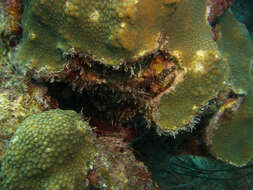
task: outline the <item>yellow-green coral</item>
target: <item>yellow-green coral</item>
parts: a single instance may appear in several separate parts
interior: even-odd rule
[[[94,58],[102,61],[106,64],[117,65],[124,61],[140,56],[159,47],[159,37],[161,33],[165,33],[169,30],[175,30],[176,26],[168,25],[169,19],[173,16],[177,6],[182,1],[154,0],[114,0],[106,0],[102,1],[94,0],[83,1],[79,0],[56,1],[42,0],[26,0],[22,23],[24,31],[23,36],[23,40],[19,48],[19,58],[25,63],[29,62],[33,66],[37,68],[43,67],[47,65],[49,70],[57,70],[61,68],[63,63],[62,54],[72,47],[81,51],[91,54]]]
[[[62,56],[71,48],[91,54],[94,58],[102,61],[106,64],[114,65],[118,65],[126,60],[130,60],[142,56],[146,53],[161,48],[166,51],[170,51],[174,55],[179,57],[179,62],[182,73],[177,77],[176,83],[158,98],[158,112],[154,117],[163,131],[176,131],[191,121],[199,109],[211,99],[215,97],[222,86],[224,79],[224,67],[216,45],[212,38],[212,34],[211,29],[206,18],[207,14],[208,0],[197,0],[193,1],[185,0],[129,0],[81,1],[77,0],[57,1],[52,2],[48,0],[26,0],[24,13],[22,21],[23,29],[23,38],[18,50],[18,57],[21,63],[27,63],[37,71],[45,71],[48,73],[61,70],[66,62],[64,61]]]
[[[80,116],[75,111],[65,111],[57,109],[33,115],[24,120],[9,143],[2,165],[2,188],[6,190],[32,189],[41,190],[62,190],[81,189],[86,187],[85,179],[88,171],[92,165],[95,151],[88,124],[80,120]]]
[[[219,48],[223,51],[223,55],[226,59],[230,69],[229,76],[229,80],[230,84],[235,92],[239,94],[243,94],[247,95],[249,111],[253,114],[253,94],[252,90],[253,82],[252,64],[253,60],[253,42],[252,42],[248,31],[245,25],[237,21],[233,16],[231,12],[226,12],[222,18],[220,24],[220,37],[218,41]]]
[[[218,42],[219,47],[222,51],[224,56],[226,59],[230,69],[229,72],[229,84],[236,93],[245,96],[242,104],[238,104],[236,101],[227,103],[221,107],[212,121],[209,127],[211,127],[212,133],[208,135],[210,150],[215,157],[235,165],[240,166],[247,164],[248,161],[252,159],[253,149],[253,130],[252,126],[253,118],[253,96],[252,92],[253,82],[253,76],[251,71],[253,58],[253,44],[250,38],[250,36],[244,24],[237,21],[233,16],[231,12],[226,12],[222,18],[219,25],[220,27],[220,34]],[[225,111],[229,113],[231,120],[223,120],[223,114],[226,119],[226,115]],[[234,104],[241,108],[235,110],[231,110]]]
[[[215,97],[223,85],[225,78],[225,67],[218,50],[217,46],[213,40],[211,30],[206,18],[206,10],[207,6],[206,1],[200,0],[196,0],[194,1],[184,1],[180,4],[174,17],[174,19],[171,19],[168,25],[171,29],[168,36],[170,37],[169,47],[172,51],[172,54],[176,55],[179,59],[180,66],[184,71],[182,76],[178,79],[176,87],[168,89],[162,96],[158,98],[158,113],[157,120],[163,131],[178,131],[191,121],[201,107],[211,99]]]
[[[244,101],[240,107],[240,100],[236,100],[234,101],[230,101],[222,106],[217,113],[213,120],[211,122],[209,127],[208,125],[208,130],[212,130],[207,132],[207,143],[209,147],[210,152],[217,158],[224,161],[237,166],[242,166],[248,163],[252,159],[253,149],[253,139],[252,141],[253,133],[253,126],[252,128],[253,117],[249,117],[247,113],[246,114],[247,110],[248,102]],[[227,119],[231,117],[232,120]],[[238,110],[239,105],[240,109]]]

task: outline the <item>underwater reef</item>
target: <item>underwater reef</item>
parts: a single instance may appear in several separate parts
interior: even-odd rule
[[[252,1],[248,0],[237,0],[233,2],[233,6],[231,6],[231,8],[235,16],[238,20],[239,21],[245,24],[251,36],[251,39],[253,39],[253,21],[252,23],[253,15],[252,13],[253,5]]]
[[[248,190],[253,188],[252,164],[253,152],[253,91],[253,49],[250,5],[244,12],[243,1],[221,0],[95,0],[0,0],[0,190],[157,190],[178,189],[211,190],[223,189],[236,190],[240,188]]]

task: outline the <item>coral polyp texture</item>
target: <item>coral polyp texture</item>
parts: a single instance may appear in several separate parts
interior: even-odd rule
[[[193,56],[196,51],[204,47],[211,50],[216,48],[212,41],[210,28],[206,19],[206,1],[196,1],[190,2],[186,0],[171,1],[159,0],[156,1],[152,0],[147,1],[143,0],[138,1],[132,0],[124,1],[68,1],[64,2],[60,1],[55,1],[53,7],[51,1],[32,1],[26,0],[22,21],[24,27],[23,38],[19,52],[22,62],[29,62],[34,66],[38,68],[47,65],[53,70],[60,69],[64,61],[61,56],[71,48],[75,48],[82,52],[92,55],[96,59],[110,65],[117,65],[127,60],[140,57],[146,53],[158,49],[163,45],[160,38],[165,35],[168,41],[168,48],[174,50],[182,50],[185,58]],[[182,42],[187,43],[181,47]],[[198,35],[198,40],[194,39]],[[180,16],[186,14],[189,16]]]
[[[226,59],[229,66],[229,81],[231,85],[235,92],[239,94],[243,94],[247,95],[247,99],[249,100],[249,112],[253,115],[253,97],[252,93],[253,77],[252,67],[253,57],[253,43],[251,40],[249,32],[247,30],[245,25],[239,22],[234,18],[233,14],[230,11],[225,13],[224,17],[222,17],[220,24],[220,37],[218,40],[218,44],[221,51]]]
[[[131,59],[142,55],[147,52],[157,49],[160,46],[158,42],[160,33],[168,30],[167,26],[168,18],[172,17],[177,5],[175,1],[154,0],[146,1],[129,0],[125,1],[114,1],[110,0],[100,1],[77,1],[79,0],[57,1],[53,2],[53,7],[51,1],[45,0],[38,0],[34,1],[26,0],[22,23],[24,26],[24,36],[23,41],[20,47],[20,54],[29,53],[28,57],[24,57],[20,56],[24,62],[30,62],[38,67],[48,64],[54,69],[59,69],[62,64],[62,53],[66,52],[69,48],[74,47],[79,49],[83,52],[93,55],[95,59],[102,61],[106,64],[113,65],[117,65],[127,59]]]
[[[0,189],[9,190],[22,190],[26,189],[47,190],[59,190],[63,189],[74,190],[80,190],[96,188],[115,190],[134,190],[138,188],[145,190],[155,190],[156,185],[151,179],[151,175],[143,163],[137,161],[127,144],[121,139],[113,138],[95,138],[95,135],[87,123],[81,120],[80,115],[73,111],[69,110],[64,110],[56,109],[32,115],[23,121],[10,141],[2,163],[2,170],[0,178]]]
[[[236,19],[229,9],[233,1],[229,0],[56,0],[0,0],[0,160],[0,190],[92,190],[159,190],[158,185],[152,179],[166,167],[147,156],[151,152],[162,149],[167,152],[165,160],[184,154],[203,156],[238,167],[248,164],[253,157],[253,129],[251,124],[253,120],[253,45],[246,27]],[[179,169],[168,171],[172,175]],[[157,169],[153,170],[153,163],[157,164]],[[150,171],[158,173],[152,175]],[[162,183],[162,187],[169,186]]]
[[[217,95],[217,91],[220,90],[225,77],[224,73],[225,66],[223,63],[217,47],[212,38],[212,35],[210,27],[207,21],[206,14],[207,7],[205,1],[183,1],[179,6],[173,18],[174,18],[170,23],[171,28],[168,35],[170,40],[169,45],[182,61],[181,65],[184,70],[184,73],[181,80],[174,89],[167,89],[159,101],[159,122],[163,129],[168,130],[175,130],[184,126],[189,123],[200,108],[202,106]]]
[[[18,48],[16,55],[20,62],[32,70],[33,76],[36,80],[62,81],[72,85],[73,89],[78,88],[79,91],[96,91],[94,86],[110,89],[103,93],[112,94],[116,91],[117,102],[124,102],[125,98],[134,106],[132,114],[136,112],[145,113],[147,118],[155,122],[161,131],[176,133],[190,123],[194,123],[193,119],[197,114],[199,109],[215,97],[223,85],[226,70],[216,44],[213,40],[213,35],[207,19],[208,15],[208,2],[200,0],[190,1],[186,0],[168,1],[163,0],[117,1],[55,1],[53,7],[51,1],[25,1],[24,13],[22,18],[23,38]],[[101,111],[99,104],[93,107]],[[135,83],[139,84],[140,88],[135,87]],[[128,97],[121,97],[128,92]],[[116,77],[120,75],[125,77]]]
[[[57,109],[33,115],[24,120],[11,140],[4,158],[2,168],[2,172],[1,174],[4,178],[1,183],[2,188],[7,190],[20,189],[35,189],[39,190],[46,189],[77,189],[85,186],[85,181],[82,181],[85,176],[92,165],[95,152],[93,142],[90,135],[90,130],[88,124],[80,120],[79,115],[73,111],[64,111]]]

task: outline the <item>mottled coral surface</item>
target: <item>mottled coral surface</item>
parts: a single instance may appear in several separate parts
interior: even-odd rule
[[[89,130],[87,124],[81,121],[80,120],[78,114],[73,111],[50,110],[42,113],[33,115],[24,120],[11,140],[3,160],[2,174],[4,178],[1,183],[2,187],[7,190],[18,189],[53,189],[81,189],[78,185],[82,186],[82,176],[84,177],[91,166],[95,152],[93,143],[89,136]],[[82,188],[86,188],[84,184]]]
[[[246,26],[238,21],[229,9],[233,1],[227,0],[107,0],[103,1],[93,0],[69,0],[65,1],[55,0],[8,0],[0,2],[0,161],[1,165],[0,182],[0,189],[7,190],[31,189],[46,190],[64,189],[69,190],[128,190],[207,189],[239,189],[233,179],[241,180],[244,189],[251,190],[251,179],[245,169],[251,168],[252,146],[253,97],[251,88],[253,84],[253,44]]]

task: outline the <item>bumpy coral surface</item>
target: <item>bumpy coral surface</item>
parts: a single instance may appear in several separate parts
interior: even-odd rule
[[[85,176],[92,165],[92,161],[94,156],[94,149],[93,142],[90,135],[90,130],[87,123],[81,121],[78,114],[73,111],[64,111],[57,109],[33,115],[24,120],[11,140],[4,158],[2,169],[2,174],[4,177],[1,186],[4,190],[34,189],[38,190],[77,189],[86,187],[85,182]]]
[[[154,190],[160,188],[151,180],[151,174],[143,163],[137,160],[135,156],[144,156],[136,151],[136,155],[124,140],[130,141],[134,144],[145,139],[152,145],[148,147],[142,146],[150,151],[156,150],[158,144],[162,143],[164,151],[173,155],[182,153],[213,157],[237,166],[242,166],[248,163],[253,154],[252,147],[253,97],[252,93],[253,77],[253,46],[245,27],[236,21],[229,12],[217,19],[230,5],[231,0],[71,0],[24,0],[24,10],[20,24],[22,9],[21,0],[0,1],[0,146],[0,160],[1,164],[0,189],[9,190],[61,190],[107,189],[112,190]],[[181,157],[184,161],[195,162],[192,169],[200,171],[197,177],[210,177],[200,172],[208,172],[207,160],[200,158],[195,159]],[[84,117],[88,118],[93,132],[75,111],[52,110],[29,116],[53,107],[81,111]],[[12,40],[22,24],[22,39],[16,48]],[[189,172],[179,173],[182,168],[172,167],[170,173],[177,172],[174,176],[187,175]],[[213,41],[213,34],[209,22],[215,26],[217,42]],[[192,179],[184,176],[186,180],[176,180],[176,185],[186,185],[181,183]],[[153,164],[161,165],[161,160],[154,160],[148,168],[152,170]],[[180,130],[186,130],[174,138],[166,134],[177,134]],[[160,171],[169,165],[164,165],[155,171],[161,175]],[[146,126],[139,127],[139,118]],[[164,159],[170,158],[158,153]],[[165,181],[164,188],[170,188]],[[198,163],[202,167],[194,167]],[[146,133],[139,134],[139,130]],[[189,132],[185,129],[194,129]]]
[[[42,66],[46,63],[50,63],[51,68],[56,69],[60,67],[62,63],[61,57],[62,53],[66,52],[69,48],[74,47],[92,55],[97,59],[111,65],[117,65],[126,59],[130,59],[142,55],[148,51],[151,51],[159,47],[158,41],[160,33],[168,29],[166,23],[173,14],[176,8],[178,1],[151,0],[147,1],[138,1],[134,0],[120,1],[114,1],[110,0],[102,1],[95,1],[91,0],[87,1],[70,0],[66,1],[54,1],[52,6],[52,1],[42,0],[38,0],[34,1],[26,0],[24,13],[22,22],[23,26],[28,26],[24,28],[24,37],[23,42],[20,48],[20,53],[23,61],[33,63],[31,65]],[[22,57],[26,52],[30,55]]]
[[[252,75],[253,75],[252,69],[253,53],[253,43],[251,40],[249,33],[246,28],[244,24],[241,23],[236,20],[231,12],[226,12],[220,23],[221,33],[220,37],[218,41],[219,48],[220,48],[230,67],[230,74],[229,79],[232,86],[236,93],[242,94],[246,94],[251,97],[252,95],[251,91],[251,87],[253,83]]]
[[[207,1],[199,0],[194,1],[182,0],[168,0],[112,1],[55,1],[52,7],[52,2],[47,0],[33,1],[26,0],[22,23],[24,29],[22,42],[19,46],[17,56],[22,64],[27,64],[37,74],[35,78],[40,80],[45,76],[51,80],[66,80],[66,70],[73,68],[73,64],[67,64],[65,55],[75,55],[70,52],[80,52],[90,56],[90,60],[83,59],[71,74],[72,81],[68,82],[75,88],[95,91],[94,84],[107,88],[114,93],[116,88],[121,93],[129,92],[129,101],[134,98],[133,103],[138,102],[135,96],[141,99],[144,95],[138,94],[152,94],[145,89],[157,90],[156,95],[152,95],[153,100],[142,100],[142,107],[152,107],[148,117],[156,123],[162,131],[169,131],[176,132],[184,128],[185,124],[194,123],[193,119],[204,104],[216,96],[223,84],[224,78],[224,65],[212,36],[212,32],[207,20]],[[144,80],[145,84],[152,86],[138,90],[128,85],[134,76],[137,82]],[[110,67],[101,68],[101,64],[118,66],[113,69],[120,69],[118,74],[114,70],[105,71]],[[143,73],[143,77],[139,77],[143,68],[152,67],[150,73]],[[158,84],[153,85],[145,75],[151,75],[152,82],[160,78]],[[113,80],[119,74],[123,75],[132,70],[131,75],[127,74],[127,78],[123,77]],[[173,57],[174,65],[167,64],[168,57]],[[160,54],[164,54],[164,58],[159,58]],[[123,102],[121,98],[116,102]],[[152,66],[154,58],[156,63]],[[89,65],[87,69],[84,64]],[[148,110],[141,110],[142,113]],[[62,72],[60,76],[56,74]]]
[[[91,189],[95,188],[113,190],[133,190],[137,189],[150,190],[155,190],[159,188],[151,179],[150,173],[142,162],[136,160],[133,153],[126,143],[121,139],[113,137],[102,137],[96,138],[89,127],[88,124],[80,120],[80,116],[75,111],[65,111],[57,109],[33,115],[24,120],[10,141],[2,163],[2,171],[0,179],[0,188],[14,190],[23,190],[31,188],[40,190],[59,190],[63,189],[70,190],[70,189],[77,190]]]
[[[205,1],[197,1],[193,3],[185,0],[175,0],[171,1],[163,0],[151,0],[147,1],[143,0],[139,1],[134,0],[122,1],[75,1],[70,0],[65,2],[59,1],[55,1],[53,7],[51,1],[42,0],[32,1],[27,0],[25,3],[25,9],[22,21],[24,28],[24,36],[23,41],[20,47],[20,57],[23,57],[23,61],[30,62],[38,67],[49,63],[52,69],[56,69],[60,67],[62,62],[61,58],[62,54],[72,47],[79,49],[83,52],[88,53],[107,64],[117,65],[126,60],[143,55],[160,47],[159,38],[162,32],[168,36],[169,44],[173,47],[175,46],[174,41],[182,42],[183,38],[181,36],[185,29],[191,30],[198,36],[203,28],[204,24]],[[184,34],[189,43],[194,41],[191,34]],[[196,13],[197,15],[187,17],[181,16],[184,10],[188,14]],[[200,16],[201,19],[193,26],[195,16]],[[212,39],[200,39],[200,43],[206,41],[206,46]],[[193,48],[194,44],[188,44]],[[197,27],[194,31],[195,25]],[[25,52],[29,54],[24,55]]]

